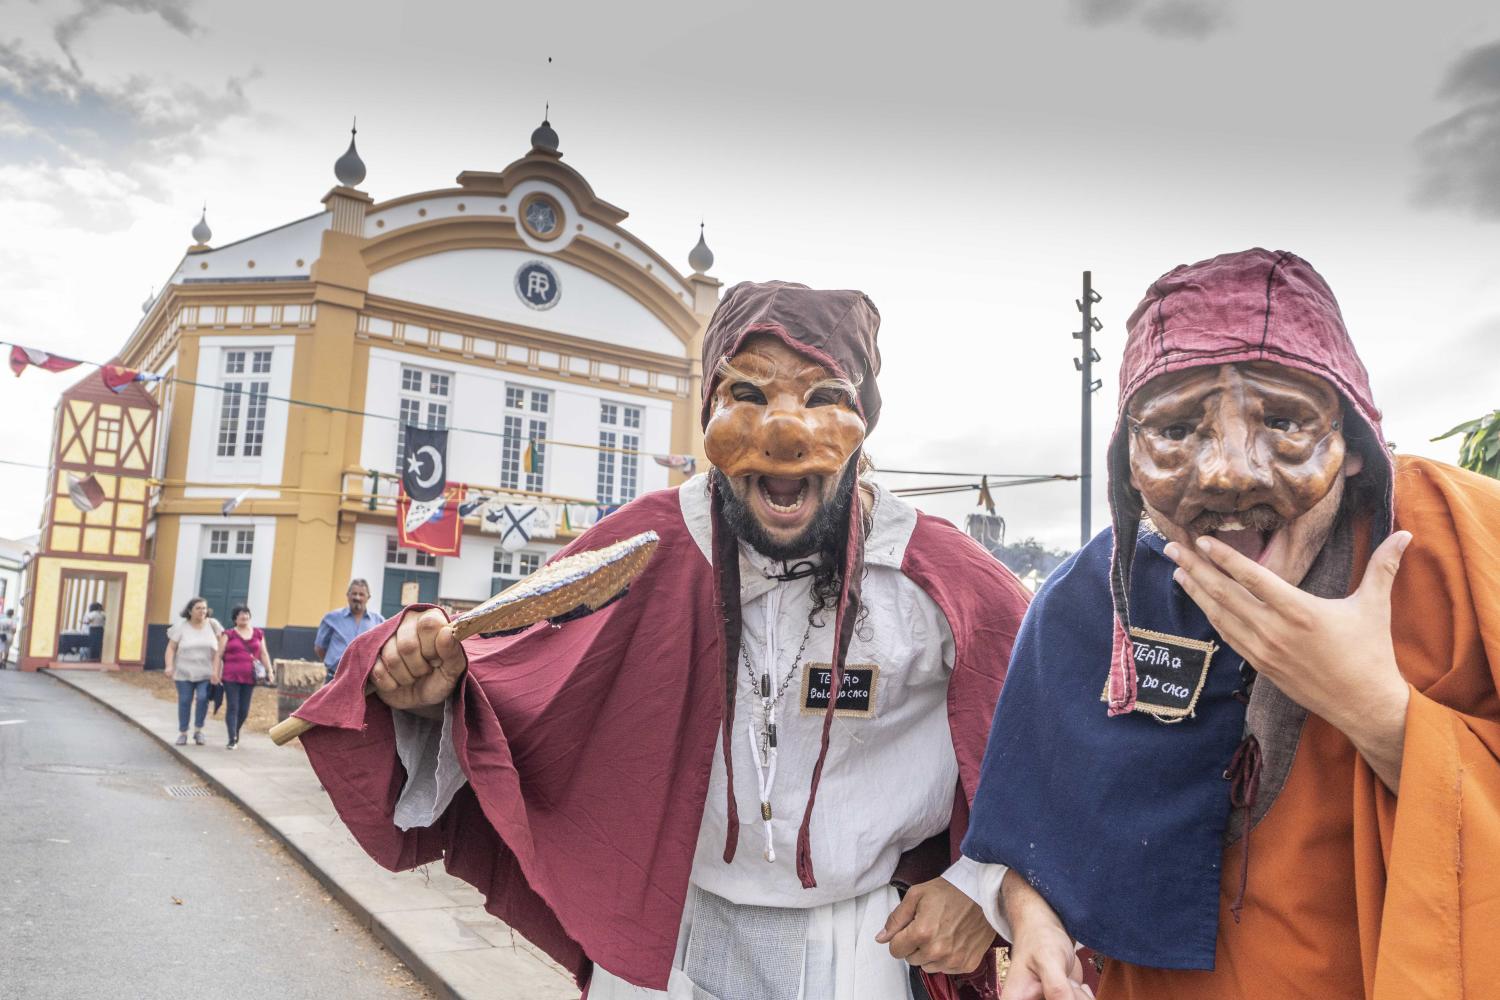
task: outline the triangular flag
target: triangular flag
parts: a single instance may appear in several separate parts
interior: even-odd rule
[[[161,380],[162,376],[155,373],[141,371],[117,365],[105,365],[100,368],[101,378],[107,387],[112,391],[118,394],[123,392],[126,386],[133,382],[152,382]]]
[[[43,351],[18,345],[12,345],[10,356],[10,365],[15,375],[19,377],[28,365],[55,372],[67,370],[77,366],[83,362],[55,355]]]
[[[243,490],[239,495],[225,500],[221,507],[221,515],[226,517],[230,514],[246,499],[254,487]]]
[[[72,502],[78,509],[86,513],[98,508],[107,498],[102,486],[92,474],[82,478],[69,474],[69,495]]]
[[[981,482],[979,492],[979,497],[977,506],[981,506],[986,508],[989,514],[994,515],[996,512],[996,507],[988,482],[987,476],[983,476]]]

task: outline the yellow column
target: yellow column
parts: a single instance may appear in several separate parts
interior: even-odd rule
[[[271,625],[316,626],[324,613],[342,601],[350,555],[339,542],[339,496],[344,465],[359,455],[362,418],[301,405],[290,409],[283,481],[304,490],[323,491],[330,495],[296,494],[297,514],[279,523],[272,586]],[[312,330],[298,331],[291,397],[346,409],[362,408],[365,351],[354,336],[369,277],[360,253],[364,240],[357,232],[325,231],[320,257],[312,270],[318,314]],[[336,189],[328,198],[342,229],[356,229],[364,214],[360,203],[357,220],[339,215],[345,201],[369,198],[349,189]]]

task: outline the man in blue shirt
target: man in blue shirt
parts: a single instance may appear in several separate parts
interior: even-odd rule
[[[314,652],[325,664],[328,682],[332,680],[343,652],[354,638],[385,621],[381,613],[368,609],[369,587],[365,579],[353,579],[346,592],[348,606],[328,613],[323,617],[314,641]]]

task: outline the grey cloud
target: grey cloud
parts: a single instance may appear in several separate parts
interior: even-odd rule
[[[138,74],[113,84],[94,79],[69,56],[66,62],[32,55],[18,43],[0,43],[0,160],[44,178],[41,195],[69,222],[98,232],[129,224],[130,217],[117,200],[122,191],[160,199],[165,193],[163,177],[177,158],[198,156],[220,122],[250,113],[244,77],[229,77],[218,92]],[[153,5],[175,30],[195,30],[178,5],[164,1]],[[75,13],[55,27],[72,39],[85,24]],[[104,6],[92,4],[81,14]]]
[[[77,10],[58,21],[53,27],[53,36],[58,45],[67,56],[75,72],[80,70],[72,49],[73,42],[94,22],[113,10],[157,16],[166,24],[185,35],[191,36],[199,30],[199,24],[188,11],[188,0],[85,0]]]
[[[1136,23],[1149,32],[1163,37],[1202,40],[1227,27],[1230,20],[1227,0],[1105,0],[1071,0],[1075,15],[1086,25],[1097,27],[1129,22]]]
[[[1438,96],[1468,102],[1458,112],[1423,131],[1415,140],[1419,169],[1415,198],[1420,205],[1470,211],[1483,218],[1500,219],[1500,41],[1468,51],[1448,72]]]

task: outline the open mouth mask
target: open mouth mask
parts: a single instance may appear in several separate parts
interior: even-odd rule
[[[1170,522],[1157,527],[1192,537],[1211,534],[1253,560],[1260,560],[1276,531],[1308,513],[1328,495],[1344,465],[1346,448],[1341,426],[1342,399],[1324,378],[1269,362],[1244,362],[1188,369],[1156,377],[1136,392],[1127,409],[1130,438],[1130,480],[1155,520]]]
[[[752,336],[719,368],[710,417],[705,430],[705,451],[711,463],[728,477],[759,477],[771,502],[794,506],[803,490],[823,479],[838,477],[864,440],[867,425],[855,408],[858,386],[815,363],[775,336]]]

